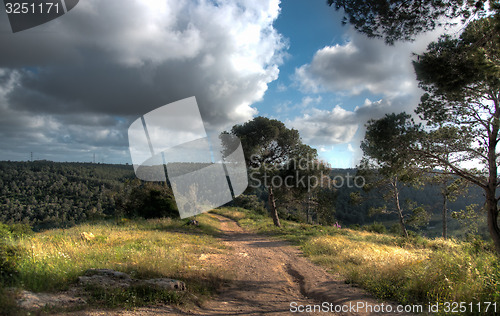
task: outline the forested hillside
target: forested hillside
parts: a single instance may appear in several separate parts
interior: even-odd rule
[[[124,181],[135,178],[132,166],[126,165],[113,165],[82,163],[58,163],[47,161],[21,162],[5,162],[0,162],[0,221],[7,223],[14,222],[21,222],[29,224],[36,229],[54,227],[70,226],[87,219],[97,218],[114,213],[116,205],[115,197],[122,190]]]
[[[397,218],[392,214],[371,214],[369,209],[381,207],[390,204],[381,197],[386,193],[379,189],[366,192],[362,188],[343,186],[336,189],[335,210],[335,217],[343,224],[348,226],[357,224],[361,225],[375,222],[382,222],[388,226],[391,226],[391,222],[397,223]],[[406,205],[411,204],[421,206],[431,215],[428,225],[420,228],[420,232],[430,237],[434,237],[441,236],[443,199],[441,194],[439,185],[427,183],[419,187],[413,187],[407,186],[402,188],[400,193],[402,202]],[[484,196],[482,190],[476,187],[469,187],[463,194],[458,196],[456,201],[448,202],[447,208],[449,213],[465,211],[469,205],[474,205],[478,211],[484,204]],[[468,214],[469,218],[462,222],[450,216],[448,222],[450,233],[458,237],[464,237],[466,233],[472,230],[477,229],[477,225],[485,225],[485,223],[476,220],[477,214]],[[346,178],[357,174],[356,169],[334,169],[331,173],[331,178],[341,177]],[[356,192],[364,197],[361,202],[356,203],[352,199],[351,194]],[[487,231],[477,231],[482,234],[487,238]]]
[[[162,200],[145,191],[158,190],[159,186],[149,185],[137,187],[132,165],[114,165],[83,163],[58,163],[47,161],[23,162],[5,162],[0,162],[0,222],[13,223],[19,222],[28,224],[36,230],[57,227],[69,227],[81,222],[115,215],[118,211],[119,215],[154,217],[155,212],[161,216],[169,213],[155,208],[162,208]],[[383,192],[376,190],[365,192],[360,188],[347,185],[347,180],[345,185],[333,188],[331,192],[335,204],[330,210],[330,216],[344,226],[371,224],[376,221],[384,223],[388,229],[397,221],[394,216],[389,214],[370,215],[370,209],[387,204],[382,198]],[[440,236],[442,200],[437,186],[427,185],[419,189],[404,187],[401,193],[402,200],[410,200],[423,207],[432,214],[429,224],[419,231],[428,236]],[[317,219],[314,205],[310,207],[303,203],[289,204],[283,198],[277,203],[282,217],[304,222],[307,210],[312,221]],[[466,195],[449,204],[450,211],[465,210],[467,205],[476,204],[481,205],[483,197],[479,190],[471,188]],[[356,175],[356,169],[334,169],[329,176],[333,179],[347,178]],[[450,217],[449,222],[450,233],[456,235],[464,235],[463,225],[457,220]],[[268,199],[267,192],[258,190],[252,193],[259,195],[260,202],[251,198],[253,207],[261,209]],[[352,192],[359,192],[366,196],[361,203],[353,203],[351,196]],[[171,198],[171,193],[166,190],[164,195]]]

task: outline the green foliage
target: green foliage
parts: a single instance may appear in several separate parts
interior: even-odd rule
[[[408,224],[414,228],[417,228],[423,226],[427,226],[429,222],[430,218],[430,214],[422,207],[416,207],[412,209],[411,208],[411,213],[407,221]]]
[[[179,216],[172,190],[164,183],[162,184],[150,182],[143,183],[137,179],[126,184],[130,187],[130,193],[123,206],[125,215],[131,217],[155,218],[166,217],[177,217]]]
[[[370,37],[384,38],[386,43],[391,44],[398,40],[413,40],[416,35],[423,32],[433,30],[442,23],[447,24],[452,24],[451,19],[462,17],[462,23],[475,14],[484,15],[486,12],[486,3],[494,4],[496,1],[456,0],[435,1],[429,0],[397,0],[393,1],[379,0],[328,0],[327,2],[330,6],[334,6],[336,10],[343,9],[345,16],[342,22],[344,24],[351,24],[354,28]]]
[[[32,229],[29,224],[23,223],[15,223],[8,226],[13,238],[19,238],[32,236],[34,233]]]
[[[22,250],[14,243],[16,239],[32,235],[34,233],[29,226],[25,224],[19,224],[7,225],[0,222],[0,284],[8,284],[12,283],[18,274],[17,268],[19,260],[22,254]]]
[[[452,218],[457,220],[465,227],[467,235],[474,235],[478,234],[480,227],[480,221],[482,217],[480,213],[480,209],[477,204],[466,205],[465,210],[455,211],[451,213]]]
[[[362,167],[368,168],[373,167],[378,168],[379,172],[384,176],[391,176],[399,173],[403,179],[404,175],[411,179],[411,174],[404,171],[408,167],[411,160],[411,153],[406,149],[408,145],[413,143],[418,134],[420,129],[420,125],[414,123],[410,115],[403,112],[399,114],[387,114],[384,118],[377,120],[370,120],[367,124],[367,128],[365,137],[361,144],[364,155],[368,160]]]
[[[231,130],[231,134],[238,137],[241,141],[249,172],[250,186],[254,188],[263,187],[268,191],[268,206],[275,225],[280,226],[278,211],[276,204],[277,200],[285,202],[282,204],[288,204],[294,200],[301,200],[303,196],[309,192],[310,188],[307,182],[297,186],[297,178],[310,176],[318,171],[310,167],[317,157],[317,151],[306,144],[303,144],[298,131],[294,129],[288,129],[283,122],[263,117],[257,117],[252,120],[241,125],[235,125]],[[286,185],[286,179],[291,180],[292,185]]]
[[[366,231],[371,232],[382,234],[386,233],[387,231],[386,227],[382,223],[374,222],[373,224],[367,225],[362,226],[362,229]]]
[[[4,241],[0,241],[0,284],[7,284],[11,283],[18,273],[17,268],[18,261],[20,256],[20,249],[8,242]]]
[[[392,234],[396,236],[401,236],[403,232],[402,233],[401,225],[397,223],[395,223],[390,227],[389,232]]]
[[[413,143],[420,133],[421,128],[419,124],[415,124],[411,116],[403,112],[399,114],[386,114],[386,116],[377,120],[371,120],[368,122],[365,137],[361,144],[364,156],[360,163],[360,167],[359,174],[367,178],[365,188],[367,191],[377,187],[385,189],[384,199],[392,202],[392,211],[398,215],[400,225],[404,236],[408,236],[405,223],[408,216],[407,211],[402,208],[400,204],[400,192],[403,186],[411,185],[416,186],[420,185],[423,177],[423,172],[414,166],[414,158],[408,149],[408,145]],[[386,212],[385,206],[371,209]]]
[[[416,111],[428,126],[414,145],[410,146],[410,151],[414,153],[420,164],[430,169],[440,169],[458,176],[484,190],[486,210],[490,235],[500,254],[500,230],[498,220],[498,175],[497,170],[499,155],[496,149],[500,140],[500,38],[497,33],[500,28],[500,12],[497,0],[496,3],[496,14],[475,20],[468,25],[459,37],[443,36],[436,42],[430,44],[426,52],[418,56],[414,62],[414,66],[420,87],[426,91]],[[477,168],[467,168],[465,162],[473,161]]]
[[[234,199],[233,204],[234,206],[239,207],[257,212],[259,214],[263,214],[261,215],[267,214],[267,212],[265,208],[265,205],[262,200],[261,200],[255,195],[250,195],[242,194]]]
[[[8,162],[2,161],[0,165],[0,221],[7,223],[21,223],[29,225],[35,230],[57,227],[68,227],[87,220],[91,220],[113,215],[116,207],[116,201],[122,193],[123,183],[126,179],[135,178],[132,166],[79,163],[58,163],[46,161],[24,162]]]
[[[270,164],[277,164],[286,162],[294,153],[301,150],[301,141],[298,131],[294,129],[288,129],[281,121],[270,119],[263,117],[257,117],[252,120],[241,125],[235,125],[230,132],[241,140],[242,145],[245,156],[250,167],[258,168],[263,165]]]

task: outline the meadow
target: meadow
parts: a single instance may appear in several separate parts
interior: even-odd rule
[[[5,290],[6,286],[36,292],[55,292],[67,289],[76,283],[78,277],[84,274],[88,268],[106,268],[128,273],[131,277],[140,279],[165,277],[185,281],[187,290],[183,292],[172,292],[168,291],[153,293],[140,288],[131,288],[128,292],[112,291],[96,288],[87,288],[88,300],[91,306],[114,307],[140,306],[159,302],[180,305],[189,305],[208,298],[226,281],[230,274],[224,267],[212,265],[203,259],[202,253],[222,254],[228,251],[218,237],[220,233],[218,229],[219,222],[208,215],[197,216],[199,226],[187,225],[187,220],[163,218],[165,219],[104,221],[79,225],[68,229],[53,229],[37,233],[12,236],[4,233],[2,243],[16,250],[7,259],[3,256],[3,264],[12,267],[10,275],[4,277],[0,299],[0,305],[4,307],[3,313],[18,314],[13,298],[15,293]],[[88,241],[80,238],[83,232],[91,233],[96,237]]]

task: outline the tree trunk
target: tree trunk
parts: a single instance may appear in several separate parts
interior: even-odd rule
[[[270,185],[268,188],[268,199],[270,210],[271,216],[273,220],[275,226],[280,227],[282,227],[281,226],[278,214],[276,207],[275,200],[272,188]]]
[[[399,218],[399,222],[404,236],[407,238],[408,238],[408,233],[406,229],[403,213],[403,212],[400,206],[399,199],[399,192],[397,188],[397,180],[396,180],[392,183],[393,187],[394,200],[396,208]]]
[[[497,155],[496,151],[498,135],[499,133],[500,105],[497,98],[495,101],[495,113],[491,128],[491,133],[489,133],[488,154],[488,168],[489,173],[488,184],[486,188],[486,194],[487,218],[490,235],[494,242],[497,253],[500,255],[500,229],[498,223],[498,201],[496,197],[497,181]]]
[[[310,194],[308,194],[307,208],[306,213],[306,224],[309,224],[310,208],[310,203],[311,201]]]
[[[442,219],[443,231],[442,235],[444,239],[447,239],[447,198],[445,194],[443,194],[443,202]]]
[[[495,245],[495,248],[498,254],[500,254],[500,229],[498,223],[498,211],[497,200],[495,196],[495,192],[496,192],[495,188],[488,188],[486,191],[486,195],[487,219],[490,235]]]

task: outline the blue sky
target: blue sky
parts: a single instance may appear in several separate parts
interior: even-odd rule
[[[97,161],[109,163],[131,163],[126,130],[135,119],[160,106],[195,95],[208,133],[214,134],[260,115],[281,120],[289,127],[298,129],[305,143],[317,148],[320,156],[334,167],[354,167],[361,156],[359,145],[363,137],[365,121],[391,112],[414,111],[420,96],[411,64],[412,52],[422,52],[430,41],[436,39],[438,32],[421,36],[414,42],[387,46],[380,40],[369,39],[340,23],[342,14],[327,6],[325,0],[257,0],[253,1],[233,0],[152,0],[148,1],[86,0],[62,17],[32,29],[12,34],[5,11],[0,10],[0,152],[0,160],[28,160],[32,151],[35,158],[59,161],[92,161],[95,152]]]
[[[275,28],[288,40],[289,46],[287,50],[288,54],[280,68],[280,75],[278,79],[270,84],[263,101],[255,105],[263,115],[283,120],[291,119],[306,112],[309,108],[296,105],[302,105],[305,100],[311,100],[309,104],[316,108],[328,110],[337,103],[341,103],[345,109],[354,110],[356,104],[363,103],[367,96],[365,94],[352,96],[339,96],[335,92],[313,93],[302,92],[294,78],[295,69],[310,62],[315,53],[326,46],[344,43],[349,38],[346,34],[348,28],[340,23],[342,12],[337,12],[332,8],[325,5],[325,1],[308,1],[292,0],[281,2],[281,13],[274,24]],[[322,158],[339,167],[353,167],[355,163],[352,151],[348,151],[348,143],[317,148],[326,151],[320,152]]]

